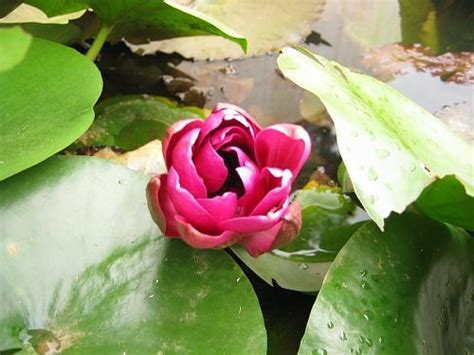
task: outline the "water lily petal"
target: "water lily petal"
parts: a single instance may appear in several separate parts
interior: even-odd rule
[[[266,128],[258,133],[255,142],[255,149],[256,159],[259,167],[272,167],[291,170],[293,174],[293,178],[296,178],[303,165],[309,156],[311,148],[311,143],[310,138],[305,129],[300,126],[291,124],[278,124]]]
[[[185,218],[187,222],[193,224],[193,226],[203,232],[213,234],[222,233],[218,228],[215,218],[209,214],[209,213],[195,198],[189,191],[181,186],[180,181],[180,177],[173,166],[169,171],[168,176],[168,193],[175,208],[177,214]]]
[[[219,222],[230,218],[234,216],[236,211],[237,205],[237,197],[236,193],[231,192],[227,192],[220,196],[216,196],[212,198],[202,199],[197,199],[197,201],[215,220]]]
[[[220,126],[230,126],[228,125],[244,127],[252,137],[255,137],[257,133],[261,130],[261,128],[246,111],[236,106],[229,104],[221,104],[216,105],[209,117],[206,120],[202,129],[198,144],[200,144],[208,135],[211,132]]]
[[[180,176],[180,184],[197,198],[202,198],[207,196],[207,189],[202,178],[198,173],[195,165],[192,159],[193,157],[193,147],[199,134],[200,130],[199,128],[195,128],[189,130],[182,135],[180,139],[175,145],[171,155],[172,166]]]
[[[162,142],[162,146],[163,154],[166,164],[167,168],[169,169],[172,163],[171,155],[177,142],[179,141],[184,134],[193,129],[202,127],[204,121],[197,119],[187,119],[178,121],[169,127],[167,128],[165,137]]]
[[[216,235],[212,235],[201,232],[193,227],[193,223],[189,223],[186,219],[180,216],[176,217],[177,222],[177,226],[181,237],[186,243],[194,248],[200,249],[215,248],[224,248],[228,246],[233,244],[241,238],[241,236],[233,232],[229,231],[225,231],[220,234]]]
[[[290,170],[283,170],[272,168],[264,168],[260,176],[262,181],[261,184],[266,185],[261,188],[269,192],[264,196],[250,214],[251,215],[265,215],[273,209],[282,206],[284,202],[289,200],[289,196],[291,189],[291,184],[293,176]]]
[[[248,252],[251,256],[256,257],[262,254],[278,247],[286,244],[293,240],[298,235],[301,228],[301,211],[300,206],[296,203],[291,204],[282,220],[269,229],[243,238],[239,242]]]
[[[266,230],[270,228],[280,221],[280,220],[285,213],[287,208],[285,208],[271,213],[267,215],[253,216],[245,216],[233,218],[225,220],[220,223],[220,228],[224,230],[229,230],[240,234],[247,235]]]
[[[175,219],[176,211],[172,202],[169,196],[167,185],[167,174],[162,174],[162,175],[153,177],[149,182],[147,186],[147,196],[148,204],[153,220],[157,223],[163,234],[169,237],[175,237],[179,236]]]
[[[194,162],[197,172],[202,178],[207,189],[208,193],[215,193],[222,187],[226,180],[228,174],[226,166],[223,159],[216,151],[207,139],[195,154]]]

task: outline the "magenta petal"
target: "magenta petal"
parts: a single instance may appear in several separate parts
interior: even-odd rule
[[[228,246],[233,244],[242,237],[237,234],[230,231],[225,231],[220,234],[216,235],[210,235],[199,231],[193,227],[193,224],[189,223],[181,216],[177,216],[177,226],[181,237],[186,243],[194,248],[200,249],[215,248],[224,248]]]
[[[252,216],[238,217],[225,220],[220,223],[220,228],[224,230],[229,230],[241,234],[251,234],[269,229],[273,226],[279,221],[286,211],[286,207],[284,210],[279,210],[278,212],[263,216]]]
[[[199,128],[205,123],[201,120],[197,119],[190,119],[186,120],[181,120],[175,123],[169,127],[166,131],[166,135],[162,142],[162,149],[167,168],[169,169],[172,163],[171,160],[171,155],[176,144],[185,133],[192,129]]]
[[[246,128],[249,134],[253,137],[261,130],[261,128],[246,111],[236,106],[229,104],[219,104],[218,103],[204,123],[198,143],[200,145],[202,141],[206,138],[209,133],[225,123],[233,121],[239,126]]]
[[[202,178],[206,186],[209,193],[215,193],[222,187],[226,180],[228,173],[224,161],[221,156],[220,157],[207,139],[197,152],[194,161],[197,172]]]
[[[282,206],[283,203],[288,200],[291,189],[291,185],[293,174],[288,170],[281,171],[283,170],[272,168],[266,168],[262,171],[261,178],[265,180],[266,185],[265,187],[269,190],[266,194],[253,210],[250,215],[262,215],[266,214],[276,207]],[[275,181],[277,178],[279,181]]]
[[[192,159],[193,157],[193,147],[200,131],[198,127],[185,132],[177,143],[176,143],[172,153],[172,166],[176,171],[180,178],[180,184],[197,198],[202,198],[207,196],[207,190],[202,178],[199,175]]]
[[[205,199],[197,199],[197,201],[215,220],[219,222],[230,218],[234,216],[237,206],[237,197],[236,193],[231,192],[227,192],[223,194],[223,195]]]
[[[147,197],[149,209],[154,220],[158,225],[163,233],[164,234],[169,237],[174,237],[179,236],[175,219],[176,211],[169,196],[167,185],[167,174],[162,174],[162,175],[153,177],[149,182],[147,186]]]
[[[265,231],[259,232],[247,237],[242,238],[239,243],[246,249],[251,256],[257,257],[263,253],[265,253],[288,243],[294,239],[299,234],[301,227],[301,210],[299,205],[294,203],[290,205],[287,212],[281,221],[276,224],[271,228]]]
[[[237,173],[242,181],[244,188],[244,192],[243,196],[239,200],[239,205],[241,208],[240,215],[249,215],[250,213],[265,194],[265,192],[259,187],[260,177],[260,173],[257,168],[255,164],[251,161],[246,161],[243,166],[236,168]]]
[[[234,126],[227,127],[221,128],[215,130],[214,132],[210,134],[210,138],[212,146],[217,150],[222,149],[220,148],[231,146],[235,146],[246,147],[251,155],[253,155],[254,136],[250,134],[248,130],[242,127]]]
[[[201,231],[212,234],[220,233],[221,232],[218,228],[216,220],[208,212],[195,198],[191,193],[180,185],[180,178],[173,166],[168,173],[168,181],[169,193],[177,214],[185,218],[187,222],[191,223],[194,226]]]
[[[305,129],[300,126],[291,124],[279,124],[268,127],[258,133],[255,143],[256,159],[260,167],[272,167],[291,170],[295,179],[296,177],[305,162],[309,156],[311,148],[311,143],[310,138]]]

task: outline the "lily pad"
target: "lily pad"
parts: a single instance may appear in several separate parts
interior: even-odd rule
[[[0,29],[0,72],[8,70],[12,68],[23,60],[26,55],[31,44],[32,38],[31,36],[22,31],[22,29],[18,27],[13,27],[6,29]]]
[[[375,79],[365,75],[353,72],[335,62],[331,62],[304,49],[285,48],[278,59],[278,64],[284,75],[300,86],[318,96],[326,107],[334,122],[336,129],[339,149],[354,187],[355,192],[371,218],[382,228],[386,217],[393,211],[400,213],[421,194],[424,188],[436,179],[448,175],[454,175],[463,185],[468,195],[474,196],[474,160],[467,158],[474,156],[474,146],[468,143],[449,130],[444,123],[394,89]]]
[[[320,15],[324,8],[325,0],[292,0],[291,5],[285,0],[262,1],[254,0],[223,0],[219,1],[199,0],[190,1],[180,0],[185,4],[189,4],[188,7],[218,19],[243,35],[248,41],[247,56],[253,56],[263,54],[272,51],[278,51],[282,46],[298,43],[311,33],[311,25]],[[218,37],[182,38],[172,39],[141,46],[129,46],[133,49],[146,53],[152,53],[159,51],[170,53],[177,52],[188,58],[205,59],[239,58],[245,55],[237,45]]]
[[[144,2],[140,0],[123,1],[105,0],[73,0],[65,2],[60,2],[48,0],[30,0],[26,2],[44,11],[49,16],[58,16],[89,7],[93,9],[102,22],[112,30],[108,38],[113,42],[117,42],[126,37],[133,42],[146,43],[152,40],[159,40],[185,36],[214,35],[220,36],[235,42],[240,46],[241,50],[245,51],[247,46],[246,39],[222,23],[198,11],[189,8],[170,0],[153,0]]]
[[[420,212],[436,220],[449,223],[458,226],[462,227],[468,230],[474,231],[474,197],[466,195],[463,186],[457,179],[452,176],[448,176],[444,178],[437,180],[425,189],[417,200],[415,205]]]
[[[102,84],[100,73],[92,62],[72,49],[49,41],[33,38],[23,59],[11,69],[0,73],[0,91],[2,95],[0,102],[0,181],[40,162],[69,145],[85,131],[92,122],[94,116],[93,107],[101,92]],[[2,29],[0,37],[3,42],[3,32],[12,30]],[[22,33],[23,39],[32,36]]]
[[[473,353],[474,346],[474,239],[465,232],[430,220],[423,216],[407,213],[401,216],[395,215],[387,220],[385,232],[381,232],[373,222],[369,222],[358,230],[342,249],[329,270],[311,313],[299,352],[301,354],[317,353],[330,354],[368,353],[381,354],[414,354]]]
[[[224,251],[200,251],[191,249],[179,240],[164,239],[150,217],[144,193],[148,178],[121,166],[100,159],[88,157],[55,157],[0,184],[0,228],[1,232],[0,247],[0,352],[15,349],[34,349],[40,353],[59,350],[66,354],[124,353],[131,354],[166,353],[208,353],[210,349],[220,353],[243,354],[265,354],[266,338],[261,312],[251,286],[241,270]]]
[[[325,275],[332,262],[345,243],[360,226],[360,221],[366,219],[366,214],[351,201],[349,197],[330,189],[316,188],[305,190],[299,190],[296,195],[296,201],[302,206],[302,228],[298,237],[288,245],[252,259],[243,248],[234,245],[232,249],[241,260],[258,275],[270,285],[274,282],[283,288],[305,292],[314,292],[319,290]]]
[[[155,139],[162,139],[169,125],[181,119],[196,118],[204,118],[205,114],[203,110],[197,107],[185,106],[180,106],[176,103],[168,99],[161,97],[147,96],[128,96],[114,97],[101,102],[95,109],[97,116],[93,124],[86,134],[81,137],[75,146],[112,146],[127,150],[133,150],[138,148]]]

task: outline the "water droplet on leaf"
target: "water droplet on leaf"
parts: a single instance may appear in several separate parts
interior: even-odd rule
[[[305,263],[303,263],[299,265],[299,268],[302,270],[306,270],[308,269],[308,265]]]
[[[377,149],[376,152],[376,156],[381,159],[383,159],[387,158],[390,154],[390,152],[388,150],[384,149]]]
[[[339,336],[340,340],[344,341],[347,340],[347,337],[345,332],[343,331],[341,331]]]

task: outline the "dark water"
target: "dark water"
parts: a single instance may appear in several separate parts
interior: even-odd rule
[[[462,51],[474,51],[474,1],[434,0],[430,2],[403,0],[328,0],[320,19],[313,24],[313,31],[303,44],[313,51],[354,69],[379,77],[433,113],[446,106],[465,105],[467,114],[467,128],[472,134],[474,91],[474,57],[468,53],[457,66],[451,63],[451,52],[455,56]],[[177,55],[160,54],[142,57],[132,54],[123,44],[105,48],[98,62],[105,79],[104,97],[125,94],[146,94],[167,96],[188,104],[211,108],[218,102],[229,102],[246,108],[263,126],[281,122],[301,122],[310,132],[313,139],[313,155],[298,185],[303,185],[310,173],[320,167],[333,180],[340,160],[330,119],[314,98],[282,77],[276,66],[276,54],[231,61],[188,61]],[[284,354],[296,353],[314,297],[268,286],[246,269],[259,297],[269,333],[269,352]],[[462,83],[449,82],[460,68],[467,80]],[[416,65],[396,62],[403,57],[416,58]],[[285,331],[285,323],[290,331]],[[411,47],[416,42],[419,46]]]

